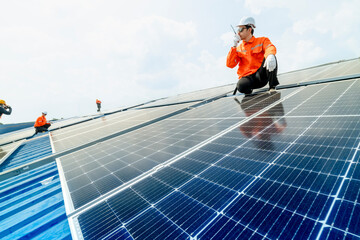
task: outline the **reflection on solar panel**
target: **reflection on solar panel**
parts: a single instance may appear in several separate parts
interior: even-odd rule
[[[359,146],[360,124],[359,102],[360,79],[284,90],[272,94],[264,93],[248,97],[224,98],[87,148],[81,150],[58,159],[58,166],[63,170],[62,181],[66,196],[65,200],[73,237],[88,239],[289,239],[360,239],[360,214],[359,193],[360,187]]]

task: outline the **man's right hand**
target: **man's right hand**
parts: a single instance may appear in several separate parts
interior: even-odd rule
[[[240,36],[237,34],[235,34],[234,37],[233,42],[234,40],[234,44],[233,47],[237,47],[237,46],[240,41]]]

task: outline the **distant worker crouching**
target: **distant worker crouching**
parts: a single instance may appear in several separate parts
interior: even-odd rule
[[[0,100],[0,118],[1,118],[3,114],[8,115],[10,115],[12,113],[12,109],[9,105],[8,106],[4,100]]]
[[[96,99],[97,111],[98,112],[100,112],[101,106],[101,101],[98,99]]]
[[[48,131],[48,129],[51,125],[51,123],[47,121],[45,115],[46,117],[47,113],[45,110],[43,113],[42,111],[42,116],[38,117],[34,125],[35,129],[35,134],[39,133],[40,132]]]
[[[234,44],[229,53],[228,53],[226,65],[230,68],[239,67],[237,72],[239,79],[234,94],[238,91],[245,94],[251,94],[254,88],[255,89],[263,87],[269,82],[269,91],[274,91],[276,86],[279,84],[277,77],[277,61],[275,56],[276,52],[276,48],[267,37],[260,37],[256,38],[253,36],[255,25],[255,20],[251,17],[243,17],[237,27],[238,27],[237,32],[234,37]],[[240,39],[242,41],[239,45]]]

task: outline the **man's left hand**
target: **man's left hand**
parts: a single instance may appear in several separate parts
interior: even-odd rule
[[[271,54],[265,59],[264,68],[265,66],[268,71],[269,69],[269,72],[273,71],[276,67],[276,60],[274,55],[272,54]]]

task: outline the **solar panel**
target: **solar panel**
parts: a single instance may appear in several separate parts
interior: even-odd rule
[[[327,70],[322,73],[322,78],[331,78],[344,76],[349,75],[358,74],[360,73],[359,69],[360,69],[360,58],[349,61],[346,61],[340,62],[334,66],[332,66]]]
[[[279,82],[283,85],[308,82],[318,80],[323,80],[321,79],[340,77],[349,75],[360,74],[360,58],[345,61],[341,61],[333,63],[306,69],[280,74],[278,76]]]
[[[34,133],[35,132],[34,129],[25,128],[18,131],[8,133],[4,134],[1,135],[0,144],[0,146],[11,143],[12,142],[18,141],[18,140],[26,138],[32,136]]]
[[[192,101],[199,101],[210,98],[218,96],[224,94],[232,92],[235,88],[235,84],[230,84],[228,85],[206,89],[177,95],[158,100],[145,104],[140,107],[147,107],[163,105],[170,104],[185,102]]]
[[[159,108],[148,109],[132,110],[121,112],[106,116],[78,125],[55,131],[51,135],[55,150],[58,152],[75,147],[121,131],[128,129],[164,116],[185,108],[195,103],[188,103],[186,104],[181,104]]]
[[[11,153],[15,151],[22,143],[23,142],[18,142],[16,143],[12,143],[0,146],[0,166],[7,158],[7,157],[11,155]]]
[[[251,111],[257,104],[241,108],[233,98],[228,98],[227,104],[235,106],[247,116],[246,120],[238,116],[238,123],[226,121],[237,119],[229,117],[229,113],[225,114],[226,129],[213,137],[207,136],[208,141],[144,176],[91,203],[87,207],[71,213],[71,218],[73,235],[86,239],[110,238],[117,236],[121,239],[248,239],[278,238],[311,239],[339,238],[356,239],[360,238],[358,197],[360,172],[358,167],[360,123],[357,104],[350,103],[347,99],[356,98],[360,80],[310,86],[295,90],[282,98],[282,102],[276,101],[272,104],[265,104],[266,100],[257,112]],[[184,120],[178,119],[163,121],[188,124],[184,121],[201,121],[196,118]],[[125,137],[123,147],[132,146],[131,137]],[[206,128],[213,119],[205,119],[199,126]],[[340,105],[347,107],[346,115],[341,114]],[[151,130],[151,134],[162,132],[160,128]],[[240,105],[252,100],[239,99]],[[187,132],[183,135],[180,131],[180,136],[192,136]],[[144,139],[143,135],[139,134],[137,140]],[[94,148],[90,154],[98,154]],[[270,95],[267,99],[275,98],[275,95]],[[93,162],[88,157],[84,161]],[[173,133],[178,133],[176,126]],[[74,157],[71,161],[78,161]]]
[[[60,159],[73,204],[75,209],[80,207],[150,170],[212,136],[215,132],[219,132],[228,126],[228,124],[234,124],[240,120],[227,120],[225,124],[214,120],[192,121],[165,121],[160,124],[156,124],[131,133],[123,135],[102,143],[66,156]]]
[[[35,130],[32,126],[31,128],[27,128],[17,131],[1,135],[0,146],[8,143],[13,142],[33,136],[35,132]],[[78,117],[66,119],[62,120],[54,121],[49,129],[49,130],[53,130],[53,129],[65,127],[73,124],[88,120],[94,118],[94,116],[87,116],[83,117]]]
[[[243,120],[245,118],[237,113],[243,112],[236,101],[232,98],[227,98],[221,101],[228,106],[223,113],[225,117],[219,118],[204,118],[186,119],[188,115],[181,118],[177,115],[160,122],[120,136],[74,153],[60,158],[59,162],[61,170],[60,172],[64,171],[64,179],[68,188],[70,211],[78,209],[92,201],[138,177],[180,154],[181,154],[200,143],[218,134],[225,129]],[[256,97],[261,98],[264,105],[269,105],[280,99],[278,94],[272,94],[265,93]],[[215,110],[220,111],[216,101],[198,108],[190,110],[196,112],[211,112]],[[258,106],[259,102],[252,102],[256,108],[252,109],[252,105],[247,102],[246,107],[252,112],[259,110]],[[284,91],[289,93],[295,89]]]

